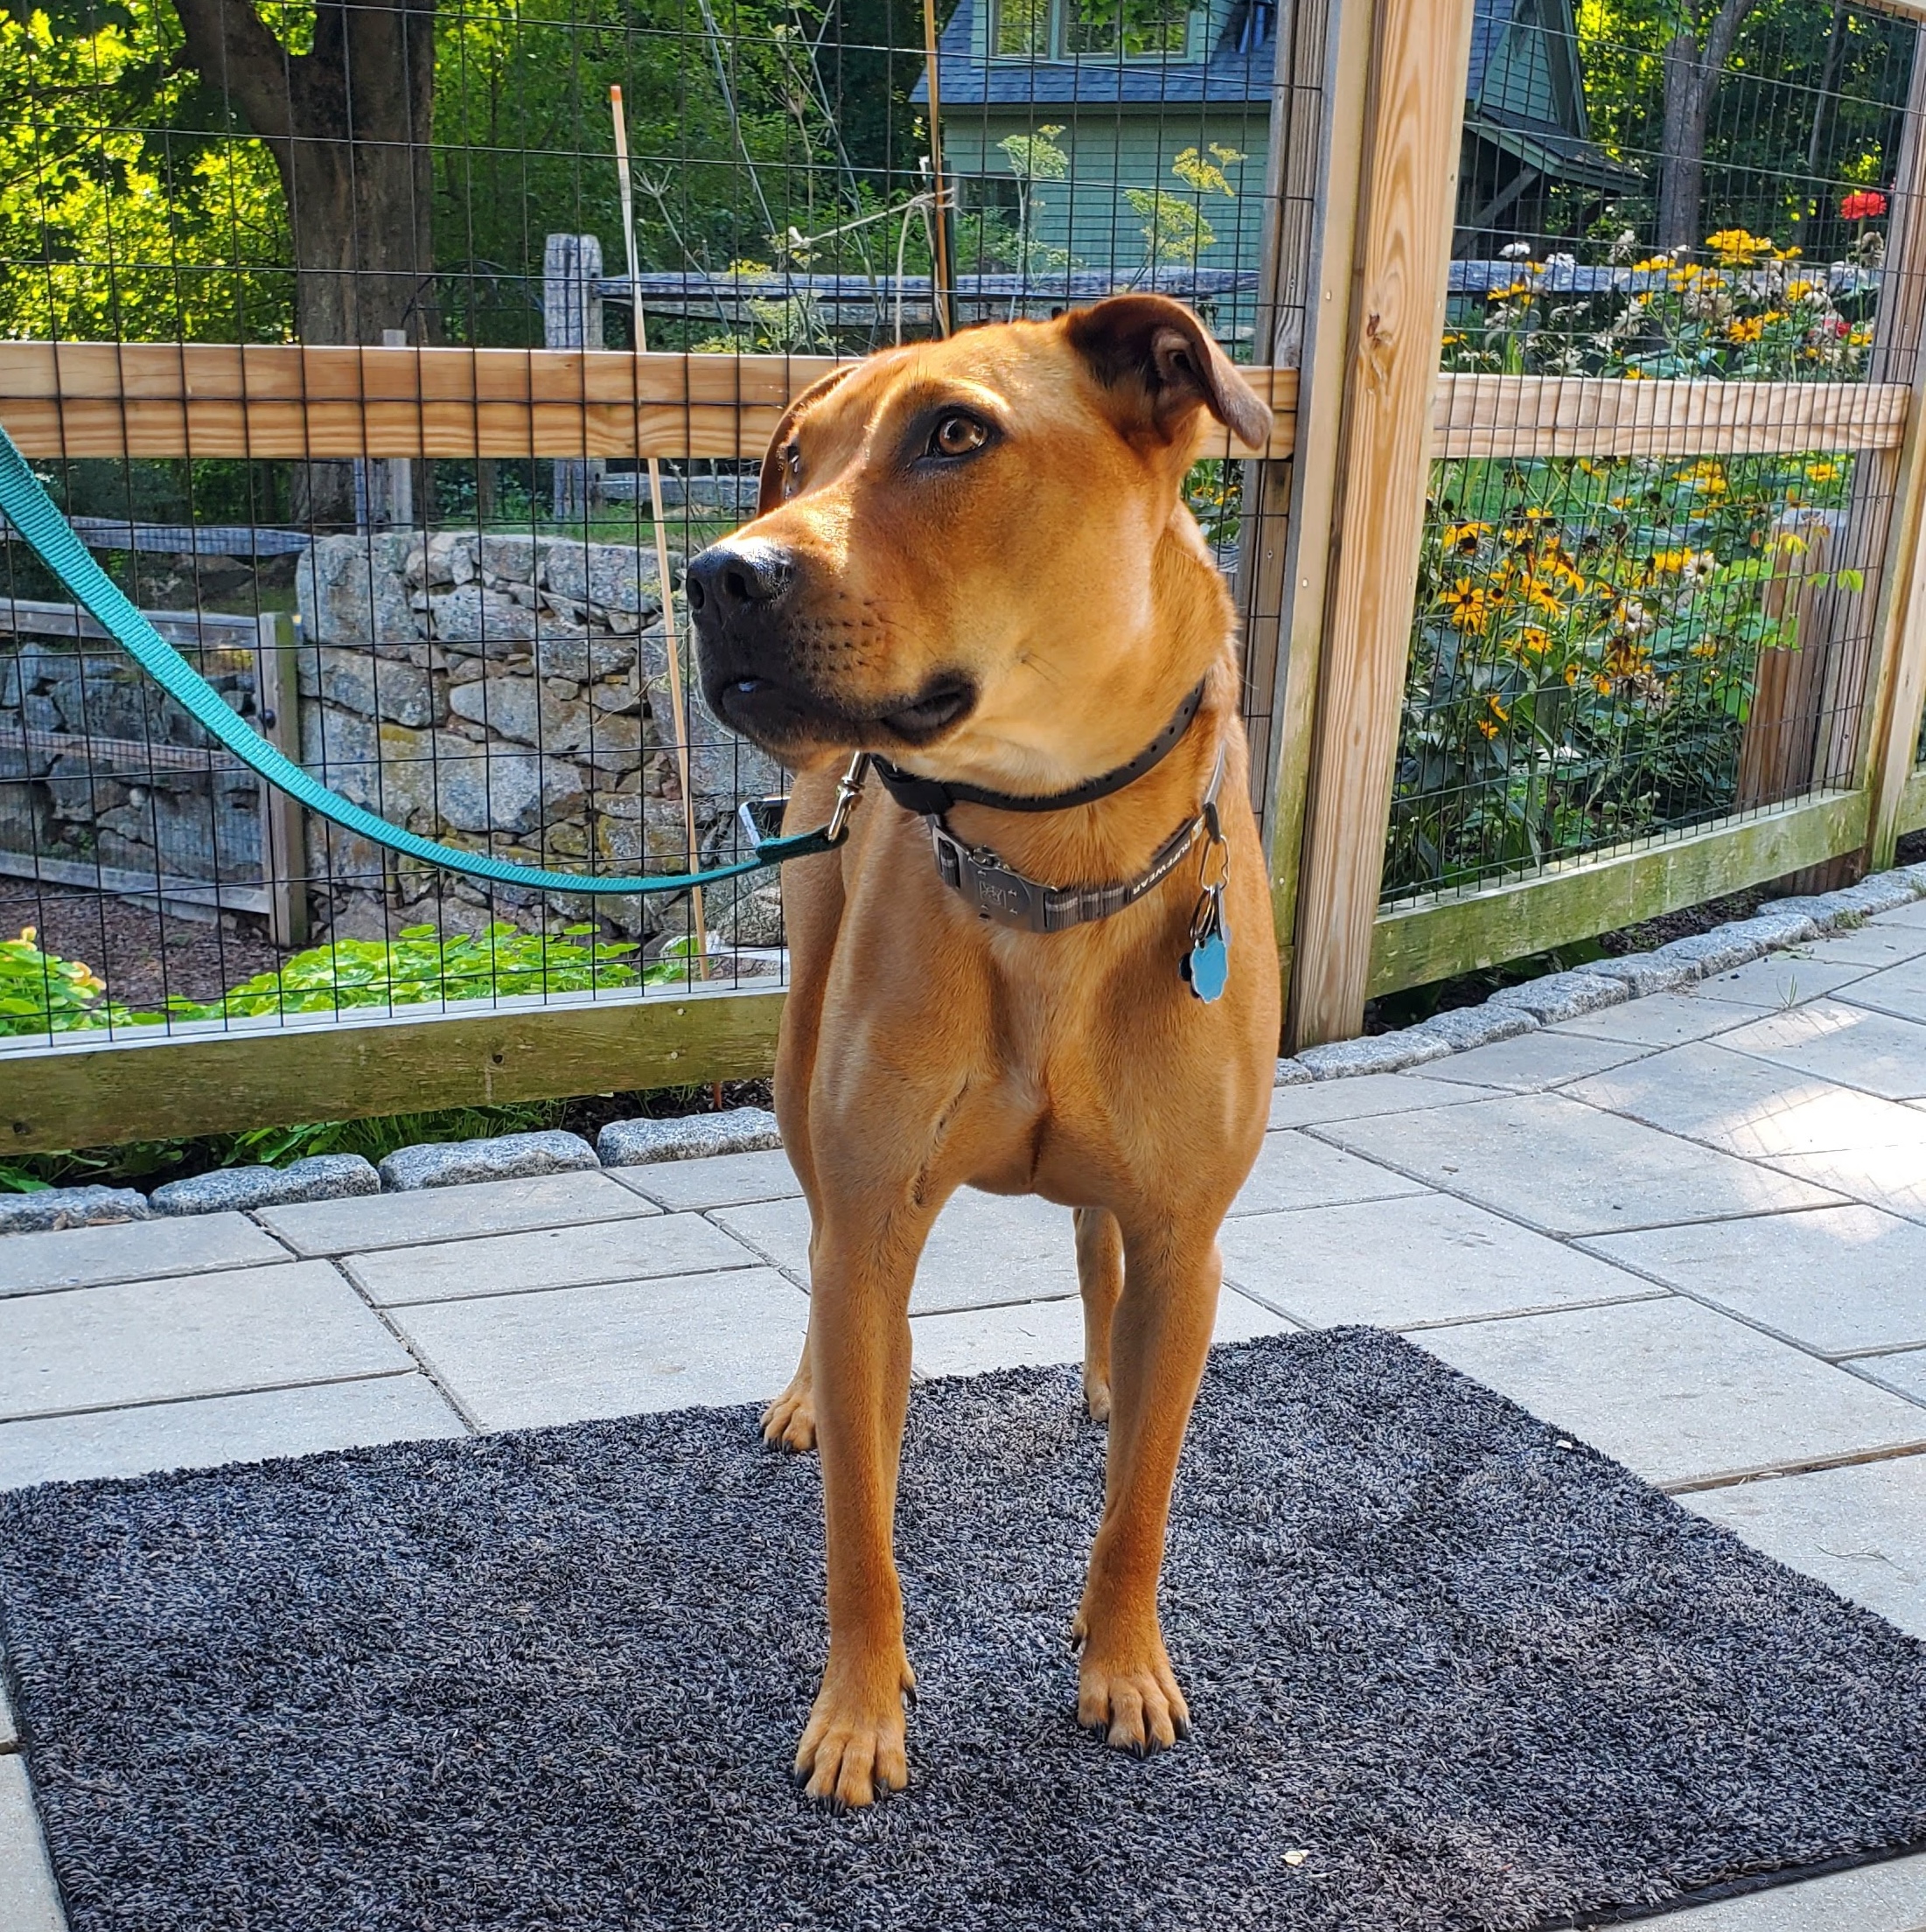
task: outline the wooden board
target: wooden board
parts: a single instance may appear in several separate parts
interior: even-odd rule
[[[1625,380],[1621,379],[1456,374],[1441,378],[1434,421],[1437,455],[1450,457],[1644,457],[1828,452],[1898,447],[1908,418],[1910,391],[1905,384],[1786,383]]]
[[[1439,980],[1564,945],[1775,878],[1854,849],[1864,836],[1868,805],[1864,792],[1836,792],[1681,837],[1570,861],[1529,878],[1500,881],[1482,891],[1424,901],[1380,913],[1372,934],[1369,990],[1372,996]]]
[[[1322,656],[1318,723],[1300,892],[1288,1040],[1294,1048],[1352,1036],[1361,1029],[1390,806],[1392,770],[1410,645],[1419,548],[1430,473],[1438,351],[1443,322],[1472,9],[1419,0],[1378,0],[1373,36],[1364,185],[1357,227],[1356,276],[1346,373],[1336,545]]]
[[[156,1029],[129,1029],[110,1043],[101,1034],[77,1034],[58,1047],[0,1050],[0,1151],[42,1151],[269,1126],[766,1077],[771,1071],[783,993],[766,991],[508,1001],[491,1009],[443,1014],[427,1010],[378,1016],[188,1026],[169,1038]]]
[[[1926,766],[1915,768],[1900,791],[1900,802],[1895,816],[1895,837],[1915,831],[1926,830]]]
[[[790,400],[835,365],[828,358],[649,354],[604,351],[259,345],[0,343],[0,421],[28,457],[335,458],[464,457],[759,458]],[[1294,430],[1294,372],[1246,371],[1279,412],[1270,450],[1247,452],[1218,432],[1198,453],[1288,455]]]

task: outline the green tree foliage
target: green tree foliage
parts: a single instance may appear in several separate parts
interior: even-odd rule
[[[273,161],[259,143],[244,137],[222,102],[183,61],[181,30],[166,0],[116,0],[98,8],[61,4],[0,13],[0,335],[31,338],[259,340],[287,337],[292,316],[289,232]]]

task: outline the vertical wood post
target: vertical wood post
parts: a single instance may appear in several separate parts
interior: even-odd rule
[[[268,893],[269,931],[276,946],[291,950],[306,945],[310,933],[303,813],[298,803],[279,788],[261,781],[262,820],[262,877]],[[290,759],[300,760],[298,676],[290,619],[265,612],[257,618],[256,703],[263,734]]]
[[[544,344],[551,349],[599,349],[604,345],[603,303],[595,283],[604,272],[599,240],[592,234],[551,234],[546,237],[543,273]],[[603,460],[584,458],[555,461],[553,513],[559,523],[584,519],[599,492]]]
[[[1447,293],[1472,17],[1472,0],[1376,0],[1343,421],[1339,495],[1297,917],[1290,1043],[1295,1048],[1352,1036],[1361,1029],[1382,874],[1431,454],[1433,406]]]
[[[1926,704],[1926,38],[1916,48],[1900,156],[1890,202],[1892,216],[1869,380],[1910,380],[1910,404],[1883,537],[1879,603],[1855,778],[1869,793],[1867,839],[1860,869],[1880,869],[1893,863],[1902,794],[1915,768],[1923,706]]]
[[[1248,464],[1238,603],[1246,620],[1246,676],[1268,697],[1269,719],[1252,734],[1253,799],[1265,837],[1287,1011],[1293,987],[1301,861],[1340,460],[1339,438],[1332,432],[1341,417],[1365,117],[1372,0],[1300,0],[1287,47],[1281,37],[1272,127],[1273,241],[1257,338],[1275,366],[1298,368],[1297,443],[1291,462]]]

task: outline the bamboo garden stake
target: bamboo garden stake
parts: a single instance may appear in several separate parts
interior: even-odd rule
[[[692,870],[700,863],[692,786],[687,711],[684,701],[659,459],[650,456],[645,464],[661,595],[667,674],[687,842]],[[612,85],[610,91],[632,310],[634,352],[646,353],[645,320],[639,282],[631,168],[621,87]],[[695,886],[690,892],[699,978],[709,979],[708,942],[702,888]]]

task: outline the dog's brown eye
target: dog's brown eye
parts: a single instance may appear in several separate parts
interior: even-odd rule
[[[960,414],[946,416],[938,423],[932,437],[931,453],[953,457],[966,456],[981,449],[988,440],[988,431],[983,424],[973,417]]]

